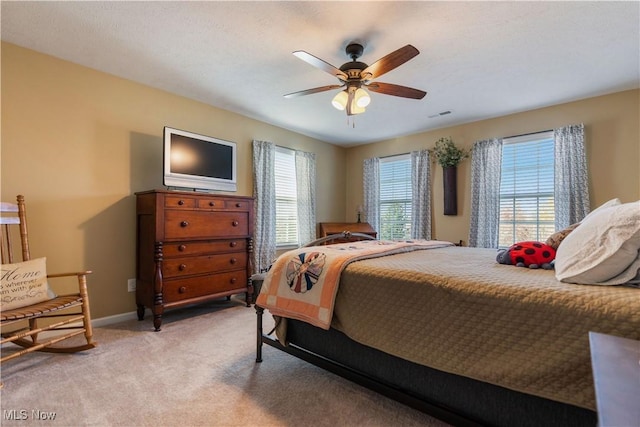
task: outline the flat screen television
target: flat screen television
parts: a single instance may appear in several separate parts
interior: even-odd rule
[[[236,176],[237,178],[236,143],[181,130],[165,126],[164,131],[163,180],[164,186],[192,189],[198,191],[226,191],[233,192],[237,190]]]

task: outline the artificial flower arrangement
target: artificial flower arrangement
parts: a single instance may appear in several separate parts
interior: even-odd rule
[[[453,141],[450,137],[443,137],[436,141],[435,147],[431,151],[435,157],[435,160],[443,167],[452,167],[457,166],[460,162],[469,157],[469,151],[456,147]]]

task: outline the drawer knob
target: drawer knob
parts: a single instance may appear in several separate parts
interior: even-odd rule
[[[230,261],[231,264],[233,264],[237,263],[237,259],[235,258],[231,258]]]
[[[237,281],[238,280],[234,277],[230,279],[230,283],[235,284]]]
[[[233,226],[235,227],[239,225],[239,222],[236,220],[235,219],[232,223]]]
[[[237,242],[235,241],[233,241],[229,243],[230,247],[235,247],[237,246]]]
[[[187,227],[189,225],[188,221],[182,221],[180,224],[181,227]]]
[[[182,252],[186,250],[187,246],[186,248],[186,245],[182,244],[178,246],[178,250]]]
[[[239,208],[243,205],[242,204],[238,202],[237,204],[236,202],[236,207]]]
[[[210,207],[214,207],[215,206],[215,202],[211,201],[210,200],[209,205]]]
[[[179,294],[180,292],[181,294],[186,292],[186,287],[183,286],[179,288],[178,290]]]
[[[184,200],[179,200],[178,203],[178,205],[182,206],[182,204],[183,206],[185,202],[184,201]]]
[[[179,266],[179,270],[182,271],[184,271],[186,268],[187,267],[186,264],[180,264]]]

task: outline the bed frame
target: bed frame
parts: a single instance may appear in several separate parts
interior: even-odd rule
[[[265,344],[292,355],[399,402],[456,426],[566,426],[597,426],[597,417],[595,412],[582,408],[514,391],[487,383],[440,371],[410,362],[355,342],[339,331],[332,329],[327,331],[300,321],[287,319],[287,335],[288,345],[283,345],[276,339],[264,333],[262,320],[264,309],[256,305],[257,321],[257,339],[256,362],[262,362],[262,345]]]
[[[287,346],[272,337],[273,330],[265,334],[263,330],[264,309],[256,304],[257,324],[257,335],[256,362],[263,362],[261,347],[265,344],[290,354],[390,398],[456,426],[564,426],[597,426],[597,415],[593,411],[575,406],[515,391],[484,382],[437,370],[402,359],[353,341],[343,333],[334,329],[325,330],[297,320],[287,319]],[[313,246],[340,238],[351,237],[372,238],[365,234],[344,232],[314,241],[305,246]]]

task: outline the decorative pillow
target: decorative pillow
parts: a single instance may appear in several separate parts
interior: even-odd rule
[[[545,243],[549,246],[556,250],[557,250],[560,244],[574,229],[580,225],[579,222],[571,225],[563,230],[557,232],[553,234],[547,239]]]
[[[640,201],[618,205],[612,205],[600,208],[590,214],[566,237],[558,248],[555,263],[556,279],[571,283],[612,285],[625,283],[634,278],[640,265],[640,258],[638,252],[640,248]]]
[[[49,300],[56,296],[49,287],[47,279],[46,268],[46,258],[40,258],[18,263],[1,265],[0,291],[2,308],[3,311],[14,309]]]

